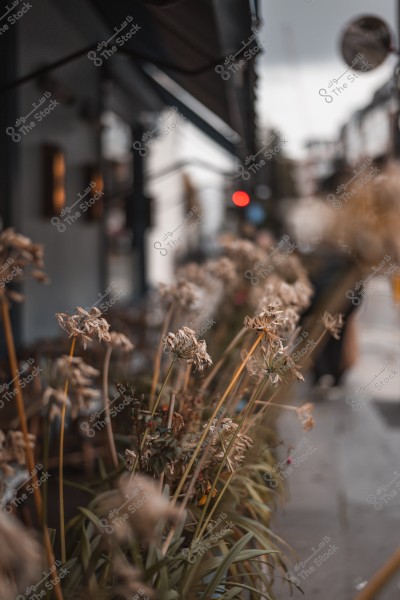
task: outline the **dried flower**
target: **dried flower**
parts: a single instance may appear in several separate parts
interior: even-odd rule
[[[260,302],[260,306],[263,306],[267,304],[278,304],[285,308],[291,308],[300,312],[304,310],[309,306],[313,291],[312,287],[306,278],[298,280],[291,284],[287,283],[281,277],[274,275],[269,278],[264,290],[264,296]]]
[[[0,430],[0,468],[6,476],[14,474],[14,470],[9,463],[14,462],[18,462],[19,465],[26,465],[26,446],[23,434],[21,431],[9,431],[6,436],[2,430]],[[28,434],[28,437],[30,448],[34,448],[36,437],[32,434]]]
[[[203,370],[205,366],[209,366],[212,364],[212,360],[207,351],[206,342],[203,340],[197,340],[194,330],[193,330],[185,326],[178,330],[176,334],[170,332],[167,336],[163,338],[164,350],[173,356],[175,360],[184,360],[189,364],[193,364],[197,370]]]
[[[226,240],[221,243],[222,246],[228,255],[238,266],[238,271],[249,267],[247,266],[257,261],[263,262],[267,262],[267,256],[265,252],[251,241],[243,239],[234,239],[232,240]]]
[[[80,307],[76,307],[77,314],[71,315],[64,313],[57,313],[56,317],[60,326],[69,334],[69,337],[75,337],[80,338],[83,343],[85,349],[88,341],[92,341],[96,336],[99,341],[111,341],[109,330],[110,326],[106,319],[101,318],[101,312],[98,308],[92,307],[89,312]]]
[[[26,445],[23,433],[20,431],[8,431],[8,452],[11,460],[15,460],[21,465],[25,465],[26,461]],[[32,434],[28,434],[29,447],[33,449],[35,445],[36,437]]]
[[[210,428],[211,441],[208,461],[212,463],[218,463],[222,461],[232,438],[239,426],[239,425],[227,417],[221,420],[219,424],[216,418]],[[238,433],[229,452],[226,463],[230,466],[230,470],[236,470],[244,460],[246,452],[252,447],[254,443],[250,437],[240,433]]]
[[[136,452],[130,449],[125,449],[125,463],[126,467],[130,470],[132,469],[136,461],[137,456]]]
[[[199,287],[207,286],[210,283],[208,274],[204,266],[194,262],[191,262],[179,268],[177,272],[177,276],[178,282],[181,282],[181,284],[186,281]]]
[[[208,273],[212,276],[223,281],[228,287],[237,281],[238,277],[236,269],[235,264],[230,258],[226,257],[222,257],[215,260],[206,261],[205,267]]]
[[[25,597],[25,593],[28,586],[36,584],[42,578],[40,573],[42,561],[41,559],[42,553],[40,546],[27,529],[21,526],[17,519],[7,516],[0,510],[0,538],[2,542],[2,550],[0,560],[0,596],[2,600],[15,600],[16,597]]]
[[[311,414],[314,408],[314,403],[306,403],[296,409],[297,415],[301,422],[304,431],[309,431],[314,427],[315,423],[314,419]]]
[[[290,356],[286,353],[286,348],[269,346],[268,348],[261,346],[260,350],[255,354],[250,357],[246,365],[248,371],[251,375],[255,375],[261,378],[268,377],[271,383],[274,384],[294,378],[304,382],[304,379],[298,369],[299,368]]]
[[[129,352],[133,350],[135,346],[131,342],[128,337],[121,333],[116,332],[112,331],[110,334],[110,345],[114,347],[119,349],[124,352]]]
[[[269,305],[255,317],[246,316],[244,322],[244,326],[250,329],[254,329],[258,331],[263,331],[268,339],[272,341],[277,341],[279,338],[278,333],[278,329],[285,326],[287,322],[287,318],[282,310],[278,310],[277,305]]]
[[[83,387],[92,385],[92,379],[99,376],[100,372],[87,363],[80,357],[72,357],[64,355],[55,360],[55,366],[57,371],[63,379],[68,378],[70,384],[76,387]]]
[[[136,474],[133,478],[127,473],[119,479],[118,489],[111,492],[107,492],[98,497],[98,513],[105,516],[100,521],[100,525],[114,534],[118,541],[129,540],[132,534],[142,543],[148,544],[157,538],[156,528],[159,523],[167,520],[176,523],[180,517],[180,510],[176,506],[172,506],[167,498],[160,492],[159,487],[155,481],[148,477]]]
[[[175,303],[182,308],[186,310],[192,310],[198,302],[201,296],[201,290],[194,284],[183,280],[179,280],[173,285],[159,284],[159,295],[167,304],[169,306]]]
[[[336,340],[340,340],[340,334],[344,324],[344,315],[340,313],[336,314],[337,315],[332,315],[326,311],[325,312],[322,318],[323,323],[326,329]]]
[[[15,233],[14,229],[9,228],[0,233],[0,293],[4,294],[12,301],[20,302],[24,300],[24,296],[14,290],[9,289],[9,283],[14,283],[22,281],[27,274],[28,267],[37,267],[29,272],[37,281],[44,283],[48,283],[48,277],[42,270],[44,249],[42,244],[35,244],[28,238],[20,234]]]
[[[99,390],[93,388],[94,384],[93,379],[99,376],[100,372],[83,361],[82,357],[70,357],[65,355],[55,360],[55,387],[49,387],[45,390],[42,401],[44,405],[48,404],[52,399],[50,415],[50,420],[61,413],[59,406],[65,403],[69,406],[72,405],[72,417],[74,418],[89,405],[91,401],[99,399],[101,394]],[[66,397],[63,391],[66,379],[69,383],[69,395]]]

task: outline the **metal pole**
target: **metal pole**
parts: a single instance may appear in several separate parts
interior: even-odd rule
[[[148,209],[147,204],[150,200],[145,196],[144,189],[145,179],[144,166],[145,160],[138,151],[133,154],[133,186],[132,193],[127,200],[127,221],[132,230],[134,247],[136,251],[137,263],[137,270],[136,277],[138,296],[143,296],[147,289],[146,272],[145,232],[148,225]],[[134,140],[141,140],[144,133],[143,126],[138,123],[132,128],[132,135]]]

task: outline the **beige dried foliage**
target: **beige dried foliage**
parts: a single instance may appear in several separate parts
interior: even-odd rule
[[[0,537],[2,548],[0,555],[0,596],[1,600],[14,600],[20,595],[24,597],[28,587],[32,585],[36,585],[43,577],[42,568],[42,561],[43,551],[38,543],[28,530],[23,527],[14,517],[8,516],[0,509]]]
[[[70,315],[63,313],[56,313],[57,320],[61,328],[68,333],[69,337],[75,337],[79,339],[83,342],[84,348],[86,348],[87,342],[96,340],[101,341],[111,342],[109,330],[110,326],[106,319],[101,317],[101,312],[98,308],[94,307],[87,311],[80,307],[76,307],[76,314]]]
[[[185,280],[179,280],[173,285],[160,284],[158,290],[160,297],[165,303],[169,307],[174,304],[175,304],[182,309],[187,310],[192,310],[198,303],[201,297],[201,289],[196,285]]]
[[[183,360],[192,365],[198,370],[202,370],[207,366],[212,365],[212,360],[207,351],[206,341],[197,339],[195,331],[185,326],[180,329],[175,334],[171,332],[163,338],[164,350],[175,360]]]
[[[0,233],[0,296],[3,295],[11,301],[20,302],[24,301],[24,296],[18,292],[9,288],[9,283],[17,283],[23,281],[30,274],[33,278],[42,283],[49,283],[48,277],[43,270],[44,265],[43,261],[44,251],[44,246],[41,244],[35,244],[27,237],[17,233],[13,228],[8,228]]]
[[[340,336],[344,323],[344,315],[340,313],[332,315],[326,311],[325,312],[322,318],[322,321],[327,331],[331,334],[334,339],[339,340]]]
[[[149,477],[137,474],[133,478],[128,472],[120,478],[117,490],[103,494],[98,497],[98,503],[97,514],[101,515],[100,525],[104,528],[105,533],[109,532],[113,534],[119,543],[129,541],[133,536],[145,545],[157,539],[160,534],[156,527],[162,522],[168,522],[177,523],[181,514],[179,508],[172,505],[167,497],[160,493],[158,483]]]
[[[127,336],[122,333],[111,331],[110,334],[110,340],[109,344],[114,348],[127,353],[133,350],[135,346],[132,343]]]
[[[24,437],[22,431],[10,431],[6,434],[0,429],[0,468],[6,476],[12,475],[15,472],[10,463],[16,462],[20,465],[26,465],[26,446]],[[32,450],[35,446],[36,438],[34,434],[28,434],[29,445]]]
[[[297,408],[296,411],[297,415],[302,425],[305,432],[310,430],[314,428],[315,423],[314,419],[312,415],[312,412],[314,408],[314,403],[306,403]]]

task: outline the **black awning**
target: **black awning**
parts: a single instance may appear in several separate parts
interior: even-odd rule
[[[248,0],[183,0],[166,7],[153,6],[145,1],[120,0],[113,3],[108,0],[91,0],[91,6],[100,14],[110,33],[122,23],[128,16],[132,17],[132,24],[140,25],[140,30],[123,44],[123,53],[144,64],[154,64],[204,106],[217,116],[239,135],[241,141],[236,145],[238,156],[244,156],[253,153],[255,132],[254,117],[255,85],[254,58],[246,59],[244,55],[246,44],[253,34],[253,18]],[[223,65],[228,56],[236,54],[236,60],[241,60],[241,67],[227,69],[232,64],[228,59],[228,66]]]
[[[259,48],[253,32],[257,17],[251,13],[250,4],[257,6],[257,0],[181,0],[168,7],[153,6],[151,1],[119,0],[113,3],[108,0],[53,0],[58,9],[79,28],[88,44],[83,48],[78,46],[74,38],[70,45],[71,53],[66,56],[55,50],[48,63],[2,86],[0,93],[5,93],[33,79],[37,79],[71,62],[88,59],[87,54],[92,51],[100,52],[98,44],[114,37],[115,30],[127,38],[117,48],[116,56],[105,62],[106,71],[110,72],[133,102],[134,118],[141,111],[157,111],[164,103],[173,102],[180,105],[182,112],[209,136],[242,159],[255,153],[255,55],[248,52]],[[152,77],[151,67],[155,67],[189,97],[197,101],[198,107],[187,106],[179,91],[173,91]],[[141,27],[135,35],[125,36],[132,25]]]

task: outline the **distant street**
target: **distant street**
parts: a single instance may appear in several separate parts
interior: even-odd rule
[[[382,282],[366,298],[358,311],[357,320],[360,355],[358,364],[348,375],[339,399],[321,401],[315,405],[316,426],[311,432],[303,433],[292,415],[283,411],[279,424],[280,434],[283,440],[295,448],[304,436],[307,441],[296,454],[305,456],[308,447],[316,448],[287,476],[288,490],[287,504],[278,510],[275,520],[275,531],[293,547],[298,557],[292,556],[290,563],[293,575],[298,577],[305,595],[294,589],[294,597],[309,600],[352,600],[358,591],[400,544],[400,307],[395,307],[388,282]],[[380,600],[400,600],[400,572],[379,597]],[[288,589],[277,585],[276,600],[285,600],[291,597]],[[365,388],[364,396],[358,391],[361,386]],[[305,394],[304,401],[311,398]]]

